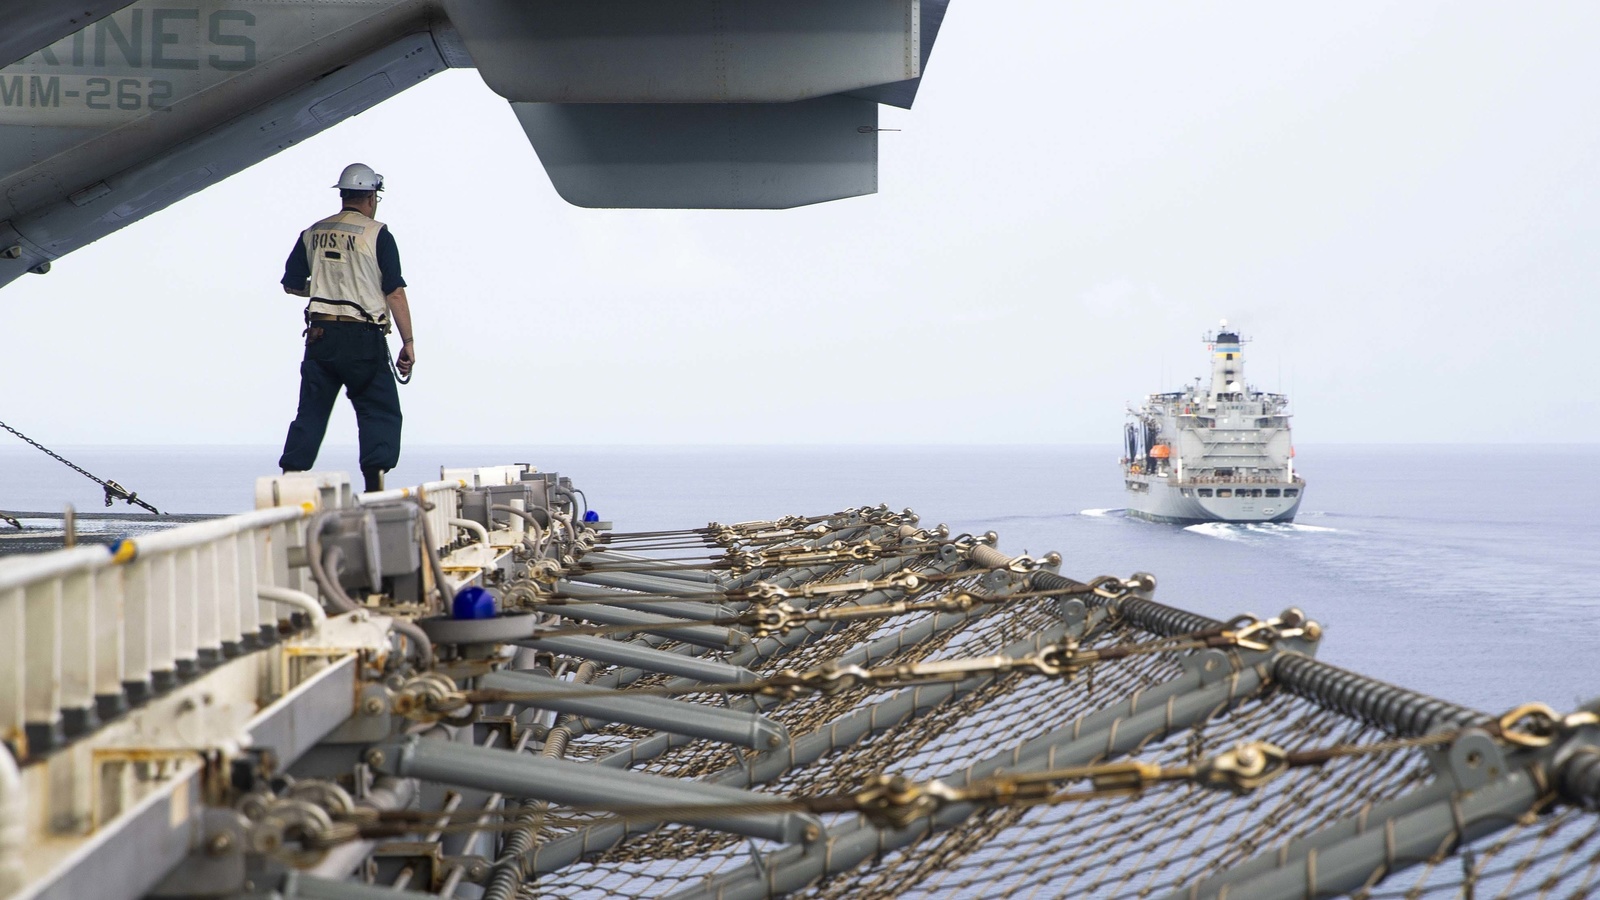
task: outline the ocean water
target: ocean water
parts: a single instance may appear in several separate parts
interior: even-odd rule
[[[1297,459],[1309,485],[1296,524],[1279,526],[1162,526],[1124,517],[1116,445],[1049,447],[687,447],[653,448],[531,447],[411,447],[390,486],[433,480],[440,466],[526,462],[573,477],[593,507],[621,530],[647,530],[832,511],[866,503],[915,508],[926,524],[944,522],[957,532],[997,531],[1007,553],[1062,553],[1064,574],[1082,579],[1147,571],[1158,577],[1157,600],[1223,619],[1246,612],[1267,616],[1296,605],[1326,627],[1321,659],[1492,713],[1534,699],[1565,710],[1600,694],[1600,486],[1586,470],[1595,448],[1583,446],[1304,446]],[[251,509],[255,476],[275,470],[276,449],[239,447],[57,447],[89,471],[118,481],[165,510],[201,514]],[[82,511],[104,511],[95,485],[29,447],[0,445],[0,510],[57,510],[70,501]],[[322,463],[333,468],[356,455],[350,448],[325,448]]]

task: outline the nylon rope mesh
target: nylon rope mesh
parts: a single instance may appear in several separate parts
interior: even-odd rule
[[[1298,768],[1246,795],[1182,782],[1156,785],[1135,796],[1114,796],[1049,806],[980,808],[959,824],[812,882],[800,895],[821,898],[910,897],[1164,897],[1428,784],[1434,776],[1425,750],[1407,750],[1339,758],[1319,767]],[[1183,674],[1186,651],[1173,650],[1095,666],[1072,680],[1017,673],[993,676],[924,710],[881,723],[875,731],[750,789],[778,797],[850,793],[881,772],[922,780],[949,777]],[[1600,816],[1562,806],[1463,847],[1443,846],[1435,857],[1392,873],[1376,870],[1359,897],[1586,897],[1600,892]],[[690,825],[668,823],[526,882],[524,897],[654,898],[697,887],[783,850],[781,845]],[[1394,736],[1270,685],[1190,728],[1147,741],[1129,756],[1166,765],[1191,763],[1245,741],[1268,741],[1290,750],[1368,744]],[[1057,597],[1036,597],[976,610],[957,625],[901,645],[870,662],[873,667],[987,656],[1063,624]],[[819,666],[930,621],[934,613],[922,612],[837,625],[804,643],[783,644],[750,665],[759,676]],[[926,686],[884,691],[858,687],[835,694],[807,694],[767,705],[762,711],[798,740]],[[633,770],[677,778],[726,779],[753,763],[754,752],[693,739],[637,762]],[[654,733],[613,723],[572,739],[567,757],[590,761],[628,749]],[[1086,648],[1138,644],[1159,637],[1111,619],[1083,638]],[[675,697],[676,701],[753,709],[752,699],[708,692]],[[982,571],[938,584],[917,600],[978,588]],[[839,583],[858,578],[863,565],[834,566],[809,584]],[[543,835],[546,842],[585,828],[582,815],[553,824]],[[822,815],[828,833],[854,826],[855,813]],[[843,608],[856,601],[852,595],[829,595],[813,608]],[[907,559],[911,571],[933,573],[932,557]],[[630,685],[635,689],[661,686],[666,676],[646,676]]]

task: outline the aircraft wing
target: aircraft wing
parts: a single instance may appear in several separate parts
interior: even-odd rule
[[[0,0],[0,173],[0,286],[28,272],[44,273],[52,261],[344,120],[449,67],[476,67],[490,88],[509,101],[557,190],[568,202],[587,207],[783,208],[872,193],[877,183],[877,107],[881,103],[909,108],[949,0],[595,0],[579,4],[549,0],[227,0]]]

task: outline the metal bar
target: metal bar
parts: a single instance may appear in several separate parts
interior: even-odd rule
[[[469,486],[464,480],[455,479],[429,482],[414,486],[381,491],[356,494],[353,499],[356,504],[365,506],[405,500],[419,496],[419,492],[434,495],[432,499],[436,501],[449,492]]]
[[[585,636],[562,636],[530,639],[515,642],[520,646],[555,654],[595,660],[614,665],[635,667],[644,670],[663,673],[706,683],[743,683],[757,680],[758,676],[748,669],[715,661],[695,658],[659,650],[637,643]]]
[[[175,640],[174,651],[180,671],[189,666],[191,675],[197,663],[198,653],[196,564],[192,547],[169,554],[174,578],[174,628]]]
[[[1285,897],[1339,896],[1362,887],[1377,873],[1388,874],[1505,828],[1535,807],[1543,793],[1540,782],[1526,771],[1516,771],[1468,794],[1451,796],[1322,849],[1313,849],[1284,867],[1250,879],[1218,886],[1229,900],[1274,900]]]
[[[189,855],[201,819],[201,767],[198,762],[186,762],[153,792],[90,836],[69,855],[54,862],[47,873],[7,900],[88,900],[92,898],[130,898],[143,896]]]
[[[793,812],[732,814],[723,812],[704,816],[683,813],[695,806],[767,803],[779,798],[721,786],[598,767],[559,759],[544,758],[415,738],[385,742],[368,753],[368,761],[375,769],[395,775],[482,789],[580,807],[631,808],[646,803],[676,812],[661,819],[786,843],[817,839],[821,834],[821,823],[812,815]]]
[[[623,572],[580,571],[567,575],[567,581],[651,593],[682,594],[690,591],[690,586],[678,580],[654,575]],[[710,596],[718,596],[708,585],[700,588]]]
[[[749,646],[749,639],[744,633],[731,628],[687,624],[685,620],[602,604],[587,604],[560,608],[560,615],[602,624],[636,627],[643,632],[716,650],[731,650]]]
[[[176,684],[178,598],[175,577],[175,563],[171,553],[136,563],[146,571],[151,630],[150,635],[150,668],[153,686],[160,690]]]
[[[61,675],[60,580],[50,579],[33,583],[25,589],[24,620],[27,636],[24,651],[24,690],[25,694],[27,755],[32,755],[52,745],[59,732],[61,717]]]
[[[126,614],[124,599],[124,568],[100,569],[89,576],[94,607],[95,653],[93,694],[102,718],[118,714],[127,707],[123,676],[126,651],[125,636],[130,627]]]
[[[236,593],[234,600],[238,610],[241,639],[245,640],[249,646],[255,646],[254,641],[260,634],[262,602],[257,595],[258,578],[255,545],[259,532],[253,531],[237,535],[233,538],[235,571],[234,582]]]
[[[1254,857],[1232,866],[1219,874],[1194,883],[1168,896],[1167,900],[1191,900],[1195,898],[1216,896],[1225,889],[1232,898],[1235,885],[1287,866],[1302,866],[1309,855],[1316,854],[1369,831],[1386,829],[1391,821],[1447,800],[1456,791],[1453,782],[1448,779],[1437,779],[1401,796],[1363,811],[1356,816],[1342,819],[1279,848],[1265,851]]]
[[[352,654],[343,657],[299,684],[260,713],[249,729],[253,747],[272,747],[281,766],[286,768],[350,717],[356,710],[358,657]]]
[[[62,652],[60,662],[60,703],[69,733],[81,733],[98,724],[92,712],[96,649],[95,606],[91,571],[86,569],[66,575],[61,580],[58,627],[61,631],[59,638]]]
[[[25,590],[20,587],[0,591],[0,740],[20,749],[24,742],[24,726],[26,721],[27,635],[25,620]]]
[[[139,703],[151,694],[152,651],[152,634],[153,626],[149,566],[147,562],[137,562],[122,569],[120,574],[124,615],[122,685],[132,702]]]
[[[224,656],[228,656],[230,651],[237,654],[243,636],[237,553],[237,535],[220,540],[213,545],[215,589],[211,602],[217,608],[218,638]]]
[[[780,724],[754,713],[675,700],[663,697],[633,694],[590,685],[581,685],[528,673],[502,670],[486,674],[479,679],[479,688],[541,694],[538,700],[512,700],[519,706],[534,707],[607,721],[640,726],[747,747],[760,751],[774,751],[789,744],[788,731]]]
[[[302,506],[289,507],[274,507],[219,519],[215,519],[125,540],[131,545],[135,559],[138,554],[167,552],[204,546],[240,533],[281,523],[292,522],[308,517],[312,512]]]
[[[218,591],[217,562],[214,544],[203,544],[185,552],[194,565],[194,589],[192,599],[195,612],[196,644],[199,656],[203,662],[219,662],[221,658],[221,627],[219,610],[217,604]]]
[[[660,600],[638,592],[582,585],[564,579],[557,582],[556,591],[576,599],[604,601],[613,606],[661,614],[683,619],[710,621],[732,617],[737,611],[720,603],[693,600],[677,601]],[[565,606],[559,604],[545,606],[546,611],[564,615]],[[706,600],[722,600],[721,594],[708,594]],[[675,587],[674,591],[682,591],[682,587]]]
[[[105,546],[82,546],[34,555],[8,557],[0,561],[0,590],[29,585],[64,576],[77,571],[86,571],[114,563]]]
[[[643,556],[610,550],[597,550],[588,552],[581,558],[585,561],[594,561],[603,563],[624,564],[638,568],[651,570],[656,577],[668,578],[713,586],[719,585],[718,579],[704,571],[685,569],[672,563]]]

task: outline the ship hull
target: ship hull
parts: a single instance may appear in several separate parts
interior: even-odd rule
[[[1214,522],[1235,523],[1288,523],[1293,521],[1303,498],[1304,483],[1199,484],[1170,482],[1166,477],[1128,475],[1126,515],[1158,523],[1186,525]],[[1278,490],[1280,497],[1265,497],[1266,490]],[[1287,497],[1280,495],[1284,490],[1296,490],[1296,496]],[[1211,496],[1201,496],[1201,491],[1208,491]],[[1263,496],[1254,496],[1259,490]]]

